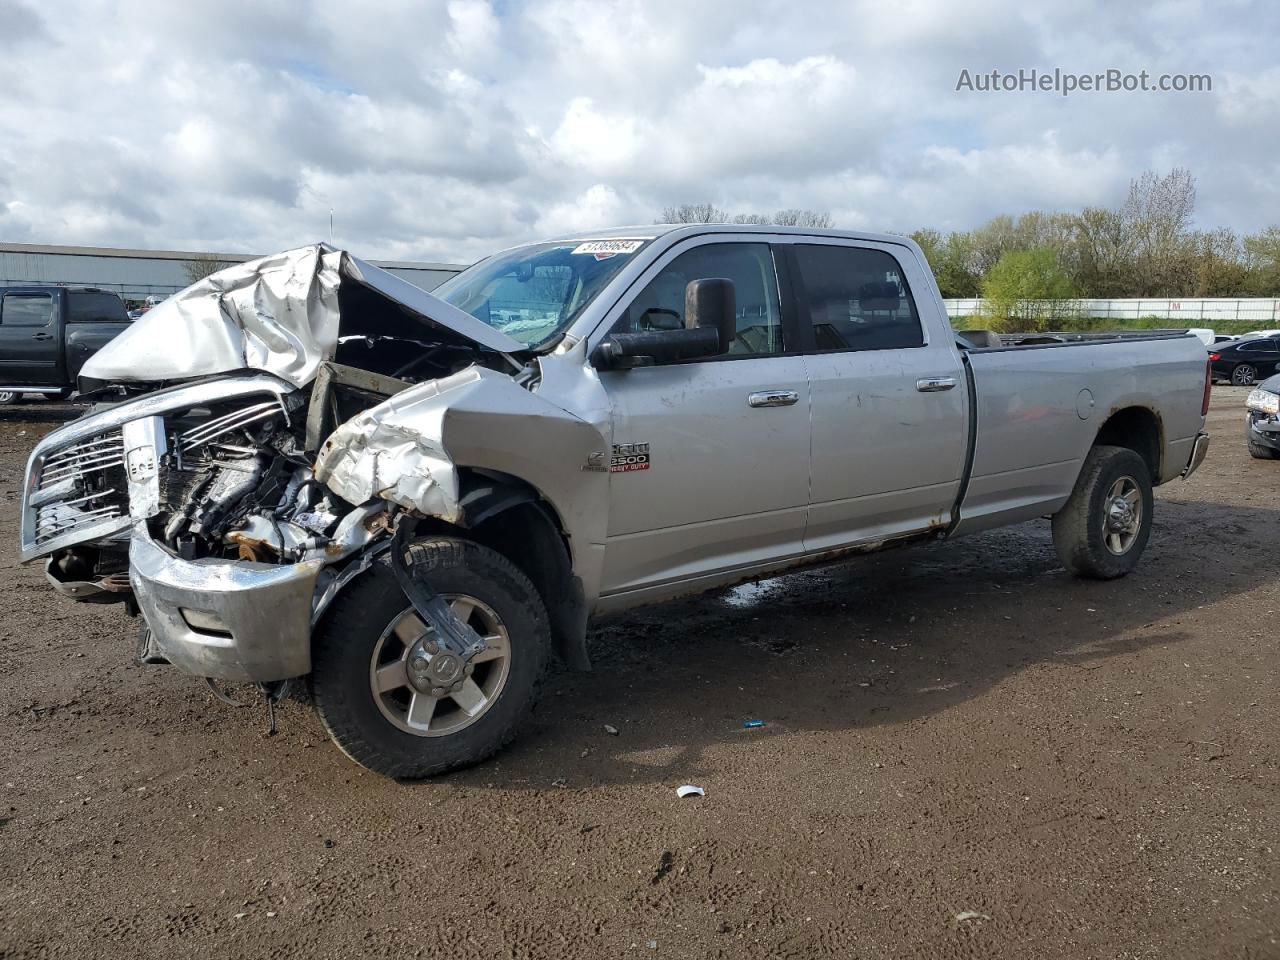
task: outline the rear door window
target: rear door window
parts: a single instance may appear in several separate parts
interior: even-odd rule
[[[128,317],[120,298],[113,294],[100,292],[70,291],[67,296],[68,322],[128,322]]]
[[[0,326],[11,327],[23,326],[28,327],[47,326],[53,318],[53,302],[51,294],[27,293],[11,293],[5,295],[0,306]]]
[[[797,244],[794,248],[799,268],[800,282],[797,294],[802,310],[807,306],[813,329],[815,347],[818,351],[875,350],[920,347],[924,345],[923,331],[912,296],[900,266],[892,255],[877,249],[833,245]]]
[[[1275,341],[1267,340],[1262,340],[1242,345],[1239,350],[1246,353],[1273,354],[1280,352],[1280,348]]]

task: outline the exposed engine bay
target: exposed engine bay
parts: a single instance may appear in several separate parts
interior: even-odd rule
[[[23,557],[50,556],[49,577],[61,591],[82,601],[131,601],[127,557],[130,527],[143,522],[151,539],[182,560],[236,560],[262,564],[290,564],[320,554],[342,555],[339,527],[355,507],[318,482],[313,471],[320,445],[336,426],[407,388],[476,366],[515,375],[525,366],[508,351],[521,345],[407,283],[321,244],[221,271],[165,302],[85,364],[81,395],[98,401],[86,417],[62,430],[71,437],[33,455],[24,512]],[[219,375],[216,368],[233,365],[239,369]],[[200,351],[183,350],[183,339]]]
[[[354,508],[314,477],[317,450],[333,427],[412,385],[412,380],[434,380],[486,360],[505,366],[503,358],[451,344],[415,342],[412,352],[397,337],[344,337],[339,354],[378,366],[393,357],[414,357],[396,377],[326,361],[312,386],[297,391],[263,377],[246,379],[244,395],[186,406],[135,419],[71,447],[44,462],[35,500],[37,538],[46,540],[74,534],[85,525],[103,517],[144,522],[152,540],[185,561],[213,558],[288,565],[328,550],[331,558],[345,552],[338,529]],[[128,599],[126,538],[111,543],[77,544],[51,551],[50,576],[73,587],[72,595],[101,602]]]

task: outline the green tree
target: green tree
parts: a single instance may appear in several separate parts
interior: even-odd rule
[[[1062,269],[1055,251],[1045,246],[1026,250],[1010,250],[1001,257],[982,279],[982,294],[986,301],[985,321],[989,328],[1001,332],[1042,331],[1074,316],[1074,308],[1067,301],[1076,296],[1076,288],[1068,274]]]
[[[971,235],[967,233],[954,233],[944,236],[937,229],[928,228],[914,231],[910,236],[921,248],[938,284],[942,296],[946,299],[972,298],[979,295],[979,277],[969,266],[971,259]]]
[[[1194,295],[1198,297],[1225,297],[1238,296],[1246,289],[1248,272],[1243,260],[1243,248],[1236,234],[1230,228],[1219,228],[1215,230],[1194,234],[1192,239],[1195,279]]]
[[[1068,256],[1068,270],[1082,296],[1100,298],[1130,297],[1134,288],[1133,275],[1133,260],[1134,242],[1126,227],[1122,214],[1118,211],[1089,206],[1073,218],[1074,229]]]
[[[1280,227],[1272,226],[1256,234],[1245,236],[1242,242],[1244,263],[1246,270],[1243,293],[1250,296],[1273,297],[1280,295]]]

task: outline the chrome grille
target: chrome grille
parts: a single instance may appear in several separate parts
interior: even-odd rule
[[[28,499],[28,506],[34,510],[33,524],[34,546],[47,549],[54,541],[128,519],[128,498],[122,431],[115,429],[49,453],[44,459]]]
[[[122,425],[145,417],[179,415],[183,412],[243,402],[247,405],[230,414],[219,414],[217,427],[210,431],[211,420],[189,427],[194,436],[182,437],[180,429],[170,439],[169,450],[178,454],[179,467],[198,468],[209,453],[198,445],[212,442],[220,452],[231,448],[232,438],[225,435],[275,414],[287,416],[283,398],[293,392],[291,385],[268,375],[255,374],[194,383],[162,390],[91,413],[46,435],[36,446],[28,460],[20,517],[19,554],[24,563],[79,543],[103,541],[124,536],[131,522]],[[165,469],[159,478],[165,484]]]
[[[72,446],[47,458],[44,463],[38,488],[42,490],[57,482],[78,476],[86,476],[91,473],[100,472],[123,464],[124,450],[121,430],[115,430],[103,436]]]
[[[196,450],[201,447],[209,445],[219,438],[254,423],[268,419],[282,413],[284,408],[277,399],[243,407],[219,417],[207,421],[182,433],[180,437],[180,447],[184,452]]]

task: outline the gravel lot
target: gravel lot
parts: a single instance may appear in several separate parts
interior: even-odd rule
[[[45,587],[40,568],[15,565],[16,510],[25,458],[33,442],[72,410],[43,402],[0,411],[0,540],[9,581],[0,630],[0,957],[982,957],[1280,957],[1280,810],[1276,639],[1280,464],[1250,460],[1240,430],[1245,389],[1216,388],[1211,421],[1215,445],[1197,477],[1158,490],[1155,532],[1137,573],[1105,585],[1070,580],[1055,561],[1046,521],[644,610],[593,632],[594,674],[556,674],[526,735],[488,765],[423,784],[400,785],[363,772],[332,749],[315,718],[298,702],[283,706],[278,736],[266,738],[266,709],[233,709],[216,702],[196,679],[132,662],[135,626],[120,609],[63,602]],[[681,783],[703,785],[706,798],[676,799]]]

